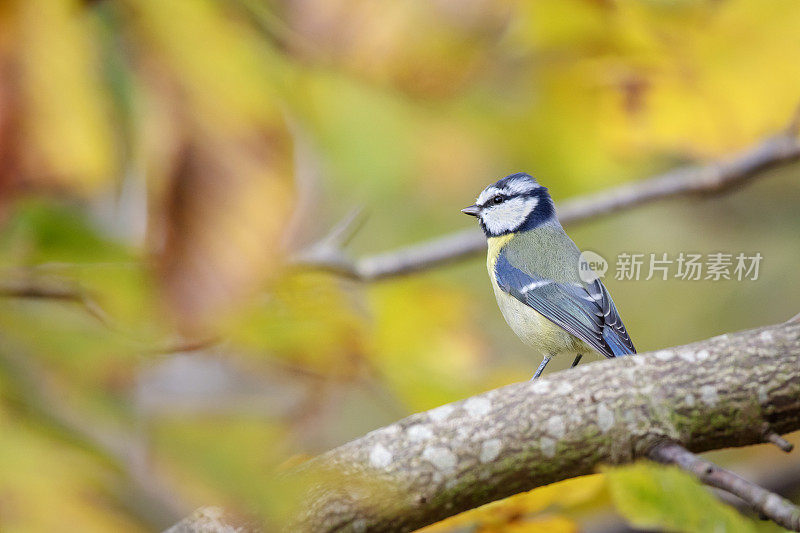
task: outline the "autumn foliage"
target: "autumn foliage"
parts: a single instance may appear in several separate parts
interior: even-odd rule
[[[399,417],[530,376],[537,363],[501,321],[480,261],[370,285],[295,266],[294,258],[356,207],[367,213],[348,250],[356,254],[387,249],[467,226],[460,212],[486,184],[512,171],[529,170],[550,188],[556,200],[642,177],[675,164],[733,152],[783,127],[800,99],[800,4],[789,0],[664,1],[546,0],[536,2],[415,0],[386,3],[372,0],[7,0],[0,7],[0,531],[128,531],[159,530],[200,504],[220,505],[261,524],[272,524],[296,502],[275,479],[305,458]],[[611,257],[620,252],[761,252],[765,261],[760,282],[608,282],[639,349],[649,349],[782,320],[795,313],[797,249],[797,169],[786,168],[764,185],[705,208],[682,201],[570,231],[579,245]],[[430,533],[470,526],[481,532],[576,531],[604,513],[614,513],[640,527],[688,531],[757,531],[774,529],[731,511],[685,475],[653,466],[637,465],[541,488],[429,527]],[[760,448],[722,458],[779,469],[784,459]]]

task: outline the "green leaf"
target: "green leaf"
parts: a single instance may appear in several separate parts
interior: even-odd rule
[[[132,260],[132,256],[120,245],[101,233],[89,218],[85,210],[78,205],[38,199],[26,199],[15,204],[0,233],[0,265],[14,268],[44,263],[73,263],[78,264],[112,262],[126,262]]]
[[[618,511],[633,525],[640,528],[692,533],[719,532],[756,532],[756,526],[732,508],[717,500],[702,484],[689,474],[674,467],[666,467],[645,462],[641,462],[631,466],[608,469],[606,474],[613,501]]]

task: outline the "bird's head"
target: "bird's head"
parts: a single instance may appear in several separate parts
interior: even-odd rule
[[[555,219],[555,209],[547,188],[540,185],[533,177],[526,173],[516,173],[505,177],[484,189],[478,197],[474,205],[462,209],[463,213],[477,217],[486,237],[495,237],[532,229]]]

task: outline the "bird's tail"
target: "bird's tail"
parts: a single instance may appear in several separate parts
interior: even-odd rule
[[[604,334],[603,337],[611,349],[615,357],[630,355],[636,353],[635,348],[626,346],[615,332],[607,330]]]

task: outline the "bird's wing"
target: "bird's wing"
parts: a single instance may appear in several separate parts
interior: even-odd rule
[[[574,336],[584,341],[606,357],[613,357],[635,353],[635,349],[612,300],[607,290],[599,279],[585,285],[581,283],[564,283],[525,272],[511,264],[505,254],[501,252],[495,266],[495,275],[498,285],[502,290],[533,309]]]

